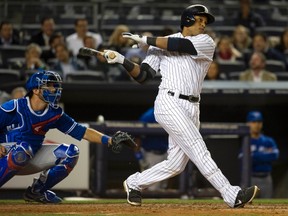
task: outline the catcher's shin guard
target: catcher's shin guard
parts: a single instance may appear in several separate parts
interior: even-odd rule
[[[18,171],[25,167],[29,161],[33,158],[33,152],[29,144],[24,142],[21,142],[23,143],[12,145],[14,146],[9,146],[8,150],[8,154],[4,157],[0,158],[0,187],[8,181],[15,175],[16,175]]]
[[[70,146],[63,144],[58,147],[58,148],[54,150],[54,153],[57,158],[57,165],[41,173],[39,179],[33,183],[32,187],[32,191],[34,192],[38,192],[42,193],[46,191],[54,186],[68,176],[69,174],[75,166],[78,160],[79,156],[79,150],[77,146],[73,144],[69,145]]]

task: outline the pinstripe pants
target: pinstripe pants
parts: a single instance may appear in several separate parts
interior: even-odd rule
[[[130,188],[142,191],[144,189],[148,187],[152,184],[174,176],[179,174],[184,170],[189,159],[193,162],[202,174],[221,194],[224,200],[230,207],[234,207],[235,200],[240,188],[239,186],[232,186],[213,160],[199,131],[200,122],[199,121],[199,103],[190,103],[189,101],[178,98],[179,92],[172,90],[175,94],[173,97],[167,94],[168,90],[164,89],[160,89],[155,102],[155,117],[157,121],[166,131],[169,135],[169,146],[167,159],[140,173],[138,172],[128,177],[127,182]]]

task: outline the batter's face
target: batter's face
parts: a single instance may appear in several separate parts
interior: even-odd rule
[[[196,15],[193,17],[195,18],[195,22],[192,26],[188,27],[184,27],[183,30],[182,34],[185,36],[195,36],[199,34],[203,34],[208,21],[207,17],[206,16],[202,16]]]

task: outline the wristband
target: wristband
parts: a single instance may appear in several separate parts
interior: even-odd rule
[[[156,46],[156,41],[157,37],[147,37],[147,42],[145,42],[149,45]]]
[[[109,136],[103,135],[101,139],[102,144],[108,145],[108,142],[110,137]]]
[[[128,71],[126,72],[129,72],[133,71],[135,65],[134,64],[134,63],[125,58],[123,64],[122,63],[123,67]]]

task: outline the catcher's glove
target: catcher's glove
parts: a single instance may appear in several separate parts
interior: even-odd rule
[[[117,131],[112,137],[112,144],[110,145],[113,152],[116,153],[120,153],[124,145],[134,150],[136,147],[137,149],[137,144],[135,143],[133,139],[128,133],[120,131]]]

